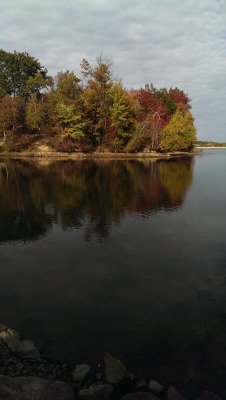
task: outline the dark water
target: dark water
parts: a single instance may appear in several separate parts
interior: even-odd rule
[[[77,362],[89,362],[95,367],[105,350],[120,358],[136,373],[158,379],[164,383],[171,381],[194,387],[207,385],[217,393],[226,395],[226,150],[204,150],[201,156],[163,161],[71,161],[24,160],[12,161],[0,160],[0,322],[15,328],[43,348],[45,356]]]

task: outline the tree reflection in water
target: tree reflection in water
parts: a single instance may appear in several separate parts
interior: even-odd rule
[[[78,228],[85,224],[85,239],[90,240],[95,234],[100,240],[108,236],[112,225],[119,224],[125,214],[137,214],[144,216],[163,210],[171,210],[181,206],[188,188],[192,184],[193,159],[184,157],[176,160],[143,161],[133,160],[121,161],[117,160],[53,161],[22,160],[1,162],[0,169],[0,217],[1,221],[0,242],[34,240],[46,234],[54,223],[60,223],[63,229]]]

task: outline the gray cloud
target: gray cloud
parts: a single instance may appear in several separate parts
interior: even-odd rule
[[[121,78],[127,88],[144,86],[145,82],[152,83],[158,87],[166,87],[177,86],[182,89],[193,99],[192,104],[199,138],[226,141],[226,114],[225,110],[226,98],[226,0],[170,0],[67,0],[63,2],[59,0],[0,0],[1,12],[1,32],[0,47],[8,51],[25,51],[39,59],[52,76],[61,70],[74,70],[76,74],[80,75],[80,62],[85,56],[92,64],[101,52],[111,57],[114,62],[113,70],[115,75]]]

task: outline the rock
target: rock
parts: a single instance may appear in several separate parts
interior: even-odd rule
[[[30,377],[21,377],[13,378],[6,376],[0,375],[0,399],[9,400],[75,400],[75,396],[72,389],[68,384],[58,381],[54,381],[46,380],[38,378]]]
[[[9,356],[12,354],[10,350],[4,343],[0,341],[0,357]]]
[[[8,329],[8,327],[2,324],[0,324],[0,335],[2,331],[3,332]]]
[[[121,361],[115,358],[110,354],[109,353],[105,353],[104,359],[105,369],[105,376],[108,383],[113,384],[121,382],[125,378],[130,376],[130,374]]]
[[[144,380],[139,380],[136,384],[136,386],[135,384],[136,389],[143,388],[147,387],[147,382]]]
[[[75,369],[72,373],[73,379],[77,382],[82,381],[89,375],[90,371],[90,366],[86,364],[79,364],[81,365],[76,365]]]
[[[222,399],[213,393],[209,392],[210,391],[205,391],[200,399],[201,400],[222,400]]]
[[[4,325],[0,324],[0,344],[2,343],[1,342],[7,346],[16,356],[24,358],[40,358],[40,354],[39,350],[35,347],[33,341],[27,339],[23,340],[21,338],[21,334],[14,330]]]
[[[167,391],[167,400],[185,400],[185,399],[172,385],[170,386],[169,387]]]
[[[136,393],[129,393],[123,396],[121,400],[159,400],[159,396],[158,398],[154,393],[146,392],[138,392]]]
[[[97,379],[97,381],[101,381],[102,377],[102,374],[98,372],[99,373],[95,373],[97,374],[95,375]]]
[[[113,389],[112,385],[108,384],[104,384],[102,385],[98,385],[89,387],[88,389],[84,389],[79,391],[78,394],[79,399],[84,400],[104,400],[108,399],[111,394],[113,390]]]
[[[17,356],[23,358],[27,358],[38,359],[40,358],[40,354],[39,350],[35,347],[33,341],[27,339],[23,340],[19,340],[13,336],[11,336],[4,341],[13,353]]]
[[[3,325],[0,325],[0,340],[1,340],[6,343],[9,338],[14,338],[15,340],[19,340],[21,337],[20,333]]]
[[[164,389],[164,386],[159,383],[158,382],[154,380],[150,380],[148,384],[148,386],[149,390],[150,390],[155,393],[158,394]]]

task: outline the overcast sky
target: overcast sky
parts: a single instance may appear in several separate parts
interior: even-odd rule
[[[50,75],[55,75],[58,71],[73,70],[79,77],[81,60],[85,58],[93,65],[97,56],[101,54],[109,56],[113,62],[113,70],[115,77],[121,78],[126,88],[139,88],[147,83],[152,83],[157,87],[180,87],[192,98],[192,111],[195,118],[198,139],[202,140],[209,139],[226,142],[226,0],[33,0],[0,0],[0,47],[6,51],[25,51],[39,60],[48,70]]]

